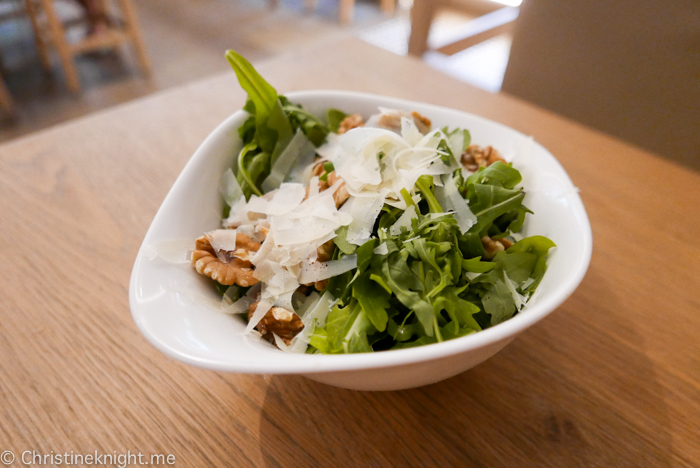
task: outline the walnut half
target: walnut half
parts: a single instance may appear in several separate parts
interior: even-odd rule
[[[512,246],[513,242],[505,238],[495,240],[487,236],[485,236],[480,239],[486,254],[483,257],[484,260],[489,260],[493,259],[496,254],[500,251],[506,250]]]
[[[463,166],[468,170],[475,173],[480,167],[486,167],[498,161],[505,162],[505,161],[495,149],[490,146],[484,148],[476,145],[470,145],[462,155],[461,160]]]
[[[279,336],[288,346],[291,341],[304,327],[303,323],[297,314],[280,307],[272,307],[258,323],[255,327],[261,334],[263,338],[274,344],[275,342],[274,335]],[[248,307],[248,320],[252,318],[258,306],[259,302],[255,302]]]
[[[362,116],[359,114],[353,114],[344,118],[340,124],[337,133],[341,135],[347,132],[352,129],[364,126],[364,122]]]
[[[223,285],[229,285],[237,284],[244,287],[252,286],[259,281],[253,276],[254,270],[252,263],[250,262],[251,252],[256,252],[262,245],[254,241],[244,234],[236,233],[236,251],[222,251],[217,254],[212,246],[209,238],[205,235],[197,239],[195,249],[192,254],[192,262],[197,272],[209,277]]]

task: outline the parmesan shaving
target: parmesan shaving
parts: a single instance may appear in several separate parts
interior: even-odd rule
[[[282,152],[272,166],[269,176],[263,181],[262,186],[263,191],[268,192],[277,188],[283,181],[293,168],[302,166],[297,162],[308,159],[309,153],[313,159],[314,151],[314,146],[308,139],[300,129],[299,129],[287,146]]]
[[[192,241],[184,239],[174,239],[172,240],[164,240],[151,243],[144,246],[144,254],[149,260],[153,260],[159,257],[169,263],[178,264],[183,264],[191,262],[192,245]]]
[[[232,251],[236,251],[236,241],[237,231],[234,229],[219,229],[207,233],[206,236],[209,240],[212,247],[218,258],[223,262],[228,263],[228,261],[222,252]]]
[[[434,190],[435,196],[442,208],[448,211],[452,211],[460,230],[464,235],[478,220],[469,207],[466,201],[459,192],[458,188],[454,182],[452,174],[449,174],[444,181],[444,186],[440,187],[436,186]]]
[[[385,197],[380,194],[375,198],[351,198],[345,205],[350,205],[348,209],[352,217],[352,222],[348,225],[347,242],[357,245],[362,245],[369,239],[375,223],[384,204]]]
[[[418,215],[415,208],[415,205],[410,205],[397,220],[389,229],[390,235],[395,236],[399,235],[401,232],[401,228],[404,227],[409,231],[411,230],[411,223],[412,219],[416,219]]]
[[[336,302],[335,298],[328,292],[325,292],[301,318],[304,327],[300,333],[291,340],[290,347],[290,352],[303,353],[307,349],[309,342],[309,338],[313,332],[316,326],[321,327],[325,327],[326,317]]]
[[[243,334],[250,334],[257,325],[262,319],[265,315],[273,306],[273,302],[266,298],[263,298],[259,303],[253,315],[250,319]]]
[[[378,246],[373,249],[373,253],[379,255],[384,255],[388,254],[388,247],[385,241]]]
[[[312,283],[340,275],[357,267],[357,255],[346,255],[338,260],[334,260],[326,262],[318,262],[308,263],[302,266],[298,281],[302,284]]]
[[[517,292],[516,287],[516,283],[510,279],[505,271],[503,271],[505,282],[504,280],[506,286],[509,290],[514,300],[517,310],[521,310],[522,307],[526,301],[525,297]]]
[[[220,185],[220,190],[223,197],[227,204],[230,206],[234,205],[244,194],[231,168],[230,168],[222,174]]]

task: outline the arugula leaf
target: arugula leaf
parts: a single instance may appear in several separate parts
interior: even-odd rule
[[[424,329],[425,333],[429,336],[433,336],[433,325],[434,315],[432,306],[422,295],[424,287],[418,278],[407,264],[406,257],[400,252],[395,252],[387,256],[389,257],[382,263],[382,269],[377,273],[392,292],[404,306],[413,311]]]
[[[507,252],[512,255],[520,252],[533,254],[538,258],[531,274],[533,281],[525,290],[531,293],[534,292],[540,283],[546,270],[546,257],[550,249],[556,246],[554,242],[543,236],[531,236],[521,240],[509,248]]]
[[[239,159],[237,179],[247,199],[253,193],[260,194],[259,185],[269,173],[271,167],[292,138],[294,133],[278,97],[276,90],[262,78],[247,60],[235,51],[229,50],[226,54],[227,59],[234,70],[241,86],[248,94],[248,99],[245,108],[255,118],[255,132],[251,139],[251,124],[246,121],[247,125],[242,136],[251,140],[245,144],[245,156],[250,153],[253,157],[248,164],[246,158],[239,155]]]
[[[500,160],[486,167],[482,167],[476,172],[467,177],[466,182],[468,185],[473,184],[487,184],[509,189],[513,189],[522,179],[520,172],[512,167],[510,164],[504,164]]]
[[[482,298],[482,302],[485,312],[491,316],[491,326],[496,325],[512,317],[516,311],[516,305],[512,294],[502,278],[496,278],[494,285],[486,292]]]
[[[423,198],[428,204],[429,209],[431,213],[443,213],[443,210],[436,198],[433,192],[433,176],[428,175],[420,176],[416,182],[416,188],[420,191]]]
[[[342,226],[336,230],[336,236],[334,239],[335,245],[345,254],[350,254],[354,253],[357,248],[356,244],[350,244],[347,240],[348,226]]]
[[[495,263],[487,261],[481,261],[481,257],[477,257],[470,259],[466,259],[466,258],[462,260],[462,267],[467,271],[477,273],[485,273],[493,269],[496,265]]]
[[[520,190],[507,189],[493,185],[475,184],[469,186],[468,191],[471,210],[477,218],[477,223],[470,228],[469,232],[480,233],[486,230],[494,221],[498,217],[510,211],[518,209],[522,204],[525,194]]]
[[[337,305],[327,315],[325,330],[317,327],[310,338],[310,343],[325,353],[334,354],[345,353],[372,352],[368,339],[368,334],[372,334],[375,330],[362,308],[356,300],[344,307]]]
[[[328,126],[316,116],[305,109],[301,105],[293,104],[284,96],[279,96],[279,100],[286,115],[294,131],[300,128],[307,138],[316,147],[321,146],[325,140],[329,132]]]
[[[375,282],[371,280],[369,274],[363,274],[356,279],[353,283],[353,296],[359,303],[363,311],[378,331],[383,332],[386,328],[388,317],[387,310],[389,307],[389,300],[390,294]]]
[[[347,114],[340,110],[332,108],[327,109],[327,119],[329,130],[334,133],[337,133],[341,123],[347,116]]]

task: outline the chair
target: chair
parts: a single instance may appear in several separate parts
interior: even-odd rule
[[[693,0],[669,0],[662,2],[640,2],[633,0],[620,0],[613,2],[561,2],[557,0],[527,0],[523,4],[513,38],[509,60],[502,87],[503,91],[683,163],[700,168],[700,2]]]
[[[355,0],[339,0],[339,23],[346,25],[352,23]],[[396,0],[379,0],[381,9],[385,14],[390,15],[394,13],[396,5]],[[317,4],[317,0],[304,0],[305,9],[310,12],[315,10]],[[269,0],[269,4],[272,9],[277,8],[280,0]]]
[[[446,55],[453,55],[467,48],[497,36],[511,31],[515,20],[518,16],[518,8],[510,7],[505,7],[496,3],[482,0],[414,0],[411,12],[411,33],[409,38],[408,53],[412,55],[420,57],[429,50],[428,39],[431,26],[438,11],[445,8],[451,8],[463,10],[477,17],[468,22],[451,37],[446,39],[434,49],[436,51]]]
[[[54,0],[25,0],[26,8],[31,20],[41,61],[46,69],[51,69],[49,47],[53,46],[58,53],[70,89],[74,92],[78,92],[81,86],[79,77],[74,63],[74,57],[79,54],[109,48],[114,48],[129,43],[133,46],[142,71],[146,75],[150,75],[150,61],[141,34],[134,6],[130,0],[118,0],[117,4],[121,12],[121,19],[110,18],[110,25],[109,29],[100,34],[89,36],[75,43],[69,43],[66,37],[66,29],[57,14],[54,7]],[[105,0],[100,0],[104,5],[107,12],[107,4]]]
[[[15,108],[14,103],[8,91],[4,81],[0,75],[0,108],[4,109],[5,112],[11,116],[15,116]]]

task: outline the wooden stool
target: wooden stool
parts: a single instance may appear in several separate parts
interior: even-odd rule
[[[8,91],[4,81],[0,75],[0,108],[4,109],[10,116],[15,116],[15,109],[13,101]]]
[[[352,23],[355,0],[339,0],[339,22],[342,24],[348,24]],[[396,0],[379,0],[381,9],[385,14],[390,15],[394,13],[396,5]],[[310,11],[316,10],[317,0],[304,0],[305,10]],[[275,8],[278,6],[279,0],[269,0],[269,4],[271,8]]]
[[[108,29],[102,33],[89,36],[76,43],[69,43],[66,39],[66,32],[63,24],[56,14],[52,0],[25,0],[25,4],[33,26],[37,45],[42,63],[46,69],[50,69],[49,45],[53,45],[57,51],[66,76],[69,88],[74,92],[78,92],[80,88],[80,80],[73,60],[76,55],[87,52],[108,48],[115,48],[129,42],[133,45],[142,71],[146,76],[150,75],[150,63],[142,37],[134,7],[131,0],[118,0],[117,3],[121,10],[122,18],[118,21],[111,21]],[[44,27],[40,13],[44,14],[48,28]]]
[[[446,55],[453,55],[465,49],[502,34],[512,32],[513,25],[518,16],[518,9],[513,7],[502,7],[495,3],[479,0],[414,0],[411,12],[411,32],[408,45],[408,54],[420,57],[429,50],[428,39],[431,25],[439,9],[448,7],[461,9],[467,12],[477,14],[476,18],[468,22],[452,37],[446,42],[437,46],[436,51]]]

